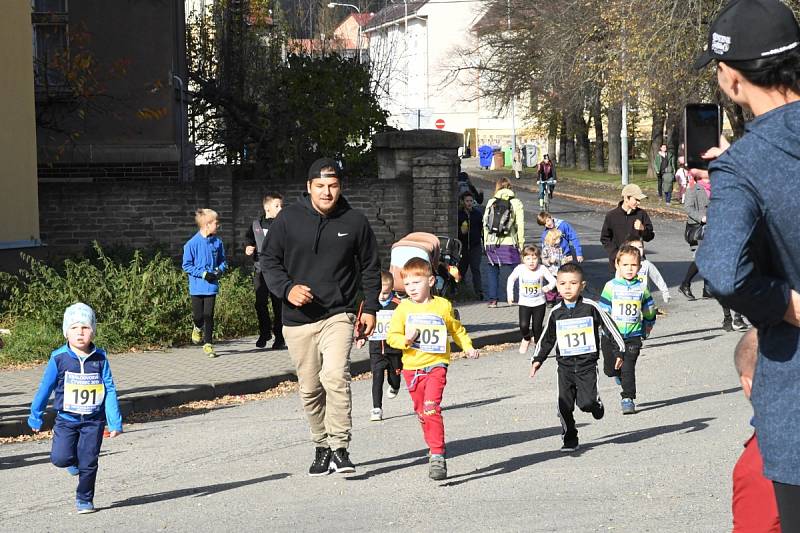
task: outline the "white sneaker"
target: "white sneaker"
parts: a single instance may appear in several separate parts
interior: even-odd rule
[[[371,410],[370,421],[381,421],[382,419],[382,409],[380,408],[374,408]]]
[[[520,354],[524,354],[528,351],[530,344],[530,342],[532,341],[523,339],[520,344],[519,351]]]
[[[397,389],[389,388],[387,392],[387,398],[392,399],[396,397],[398,395],[399,389]]]

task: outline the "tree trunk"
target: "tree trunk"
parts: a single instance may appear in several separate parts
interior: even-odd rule
[[[562,166],[569,168],[576,168],[576,156],[575,133],[575,119],[572,113],[568,113],[564,122],[565,132],[565,162]]]
[[[649,156],[649,162],[647,176],[649,180],[656,180],[656,172],[653,166],[654,159],[664,141],[664,129],[666,118],[666,113],[663,105],[659,103],[652,108],[652,123]]]
[[[615,102],[609,106],[607,111],[608,129],[608,163],[607,172],[610,174],[621,175],[621,143],[620,139],[622,116],[622,102]]]
[[[577,167],[581,170],[589,170],[590,166],[590,146],[588,134],[588,127],[582,109],[578,109],[573,115],[573,121],[576,134],[576,161]]]
[[[563,114],[561,116],[560,130],[559,141],[558,164],[565,167],[567,166],[567,134],[566,121]]]
[[[558,119],[558,115],[554,113],[550,118],[548,134],[548,142],[547,153],[551,158],[555,157],[557,148],[558,127],[559,125]]]
[[[744,111],[740,105],[726,101],[723,104],[724,111],[732,128],[734,137],[736,139],[740,138],[744,133],[744,129],[746,121]]]
[[[600,98],[600,92],[599,87],[595,92],[592,103],[591,116],[594,123],[595,136],[594,161],[593,170],[600,172],[605,172],[604,137],[602,121],[602,106]]]

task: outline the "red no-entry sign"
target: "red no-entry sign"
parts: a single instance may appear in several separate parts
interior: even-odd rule
[[[435,127],[438,129],[444,129],[445,127],[445,120],[440,118],[435,121]]]

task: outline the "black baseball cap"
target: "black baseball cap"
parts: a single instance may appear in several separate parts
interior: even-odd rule
[[[746,61],[764,58],[784,53],[800,45],[800,29],[792,11],[781,0],[732,0],[719,13],[710,26],[707,45],[704,50],[697,58],[694,64],[695,69],[704,68],[711,60],[728,61]]]
[[[341,170],[339,165],[333,158],[319,158],[313,162],[308,171],[308,181],[318,178],[325,177],[332,177],[341,178]],[[328,170],[322,171],[322,169],[328,169],[329,166],[334,171]]]

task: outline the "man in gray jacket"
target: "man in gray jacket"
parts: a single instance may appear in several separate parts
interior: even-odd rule
[[[764,474],[773,481],[783,531],[800,531],[800,382],[800,226],[797,222],[796,202],[800,195],[800,28],[789,7],[777,0],[732,0],[710,25],[708,47],[694,66],[701,68],[714,59],[720,89],[737,104],[751,110],[755,119],[747,125],[745,135],[729,147],[713,148],[703,156],[713,160],[709,171],[713,186],[705,237],[696,257],[700,271],[721,303],[743,313],[758,328],[759,354],[752,394],[755,427],[764,461]],[[705,171],[692,170],[696,176]]]

